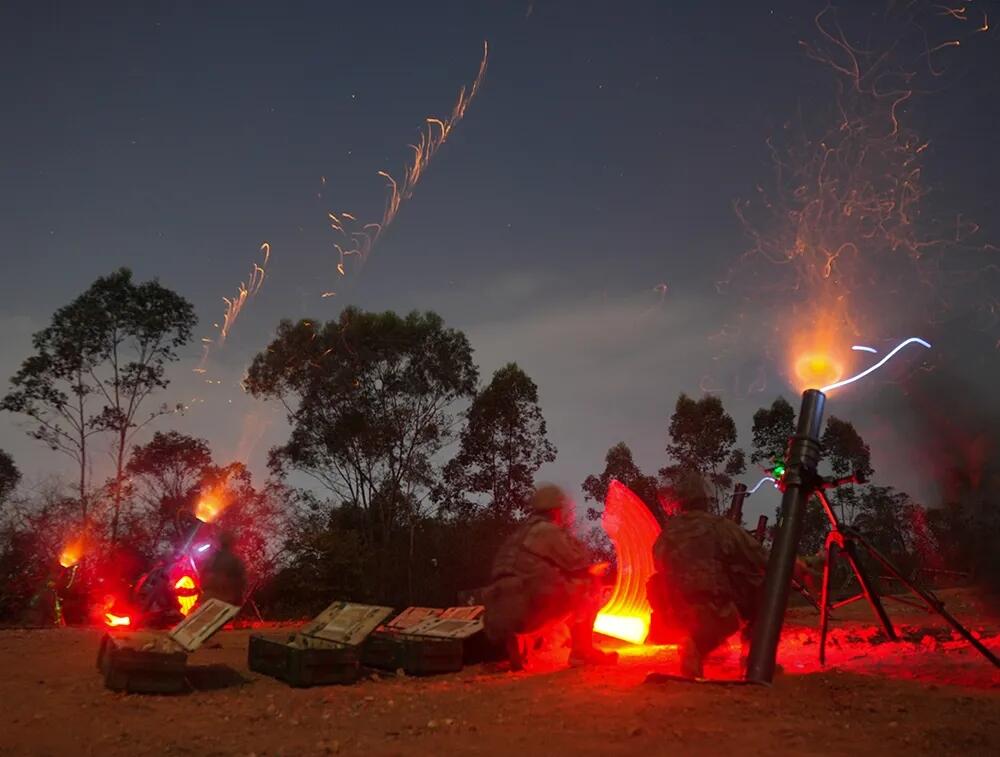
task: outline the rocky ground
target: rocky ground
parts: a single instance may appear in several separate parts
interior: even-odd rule
[[[178,696],[119,695],[105,690],[94,666],[101,631],[90,629],[0,630],[0,754],[172,755],[429,754],[510,755],[611,754],[1000,754],[1000,673],[928,614],[892,604],[888,608],[903,630],[904,642],[884,643],[861,604],[848,608],[835,626],[827,669],[816,665],[815,614],[803,609],[792,611],[780,655],[785,670],[772,687],[713,683],[645,682],[648,672],[676,672],[676,651],[670,648],[621,648],[622,661],[616,668],[566,669],[559,649],[541,653],[524,673],[510,674],[497,667],[475,666],[455,675],[423,679],[392,676],[370,677],[353,686],[299,690],[247,671],[247,630],[224,631],[190,658],[194,691]],[[990,648],[1000,654],[1000,625],[968,593],[942,593],[950,609],[977,630]],[[719,679],[736,677],[737,647],[730,647],[712,661],[708,674]]]

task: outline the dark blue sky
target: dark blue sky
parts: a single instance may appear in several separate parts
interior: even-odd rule
[[[267,239],[273,248],[267,280],[209,366],[222,385],[208,385],[190,371],[199,354],[193,346],[175,370],[168,399],[200,400],[176,426],[209,439],[219,456],[244,455],[259,474],[267,447],[283,438],[280,412],[243,397],[235,385],[253,352],[264,347],[279,317],[333,318],[347,302],[373,309],[433,309],[470,336],[484,376],[513,359],[537,380],[559,459],[543,475],[573,487],[600,466],[607,447],[623,438],[650,470],[661,464],[667,418],[679,391],[698,393],[703,378],[724,387],[759,364],[755,344],[721,358],[710,337],[734,313],[713,285],[747,244],[731,206],[769,176],[764,140],[829,81],[803,55],[797,40],[812,33],[810,2],[387,2],[345,3],[186,2],[52,3],[8,3],[0,13],[0,85],[5,111],[0,123],[0,221],[6,275],[0,279],[0,372],[10,377],[30,349],[30,334],[99,275],[126,264],[142,279],[157,277],[195,303],[205,337]],[[988,42],[964,53],[955,78],[911,119],[935,144],[928,168],[940,213],[960,208],[1000,239],[1000,164],[992,131],[998,122],[997,37],[991,31]],[[340,280],[325,212],[339,209],[374,218],[382,209],[381,168],[398,175],[425,116],[448,114],[460,86],[473,80],[485,38],[490,44],[489,70],[481,93],[361,272]],[[0,447],[11,450],[31,480],[66,464],[25,437],[11,416],[0,417]],[[745,430],[753,409],[790,390],[772,370],[760,394],[722,394]],[[905,461],[884,459],[887,482],[916,490],[904,477]],[[861,19],[874,3],[847,3]],[[908,334],[872,334],[887,342]]]

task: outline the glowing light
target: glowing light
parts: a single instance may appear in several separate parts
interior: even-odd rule
[[[865,370],[851,377],[822,388],[821,391],[825,393],[855,382],[879,369],[887,363],[895,354],[908,345],[912,343],[918,344],[930,350],[931,346],[928,342],[916,337],[910,337],[899,344],[879,361],[879,362]]]
[[[177,590],[177,597],[181,614],[186,617],[191,611],[198,600],[197,588],[194,580],[190,575],[185,575],[176,581],[173,587]]]
[[[629,617],[599,613],[595,620],[594,631],[604,635],[637,644],[643,643],[648,633],[648,620],[635,617]]]
[[[860,345],[855,345],[850,348],[855,351],[862,351],[872,353],[876,353],[879,351],[873,347]]]
[[[59,564],[64,568],[70,568],[77,564],[82,557],[84,549],[82,539],[78,538],[66,546],[62,551],[59,558]]]
[[[196,551],[200,552],[204,552],[210,548],[210,544],[206,543],[207,544],[198,545],[200,546],[196,547]]]
[[[220,497],[214,492],[206,492],[199,500],[195,508],[195,517],[203,523],[211,523],[219,516],[224,509],[224,505]]]
[[[827,382],[836,382],[842,374],[843,369],[841,364],[831,354],[814,352],[805,354],[796,359],[794,368],[795,374],[803,386],[812,387]]]
[[[651,611],[647,596],[647,583],[654,571],[652,547],[660,532],[660,526],[644,504],[629,488],[614,479],[608,488],[602,524],[614,546],[617,558],[617,577],[611,596],[596,618],[594,631],[633,643],[642,643],[648,634]]]
[[[107,611],[105,614],[105,622],[110,627],[126,627],[131,625],[131,620],[130,616],[119,616]]]
[[[755,493],[764,483],[768,481],[774,482],[777,480],[771,476],[766,476],[761,478],[754,487],[747,492],[748,495]],[[782,468],[782,474],[784,471]],[[777,472],[777,470],[774,471]]]

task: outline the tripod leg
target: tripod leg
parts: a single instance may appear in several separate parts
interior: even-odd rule
[[[830,600],[829,593],[831,578],[832,562],[835,553],[834,549],[835,545],[832,541],[828,541],[826,551],[826,557],[823,574],[820,607],[821,616],[820,621],[819,660],[821,665],[825,665],[825,647],[828,629],[830,610]]]
[[[844,551],[866,598],[876,614],[888,638],[893,641],[897,641],[898,637],[892,623],[885,610],[878,595],[859,561],[853,540],[845,540]]]
[[[936,596],[912,582],[906,577],[880,552],[874,547],[863,539],[858,539],[861,543],[883,567],[895,576],[911,591],[925,601],[930,609],[938,614],[955,629],[958,633],[995,666],[1000,668],[1000,659],[980,642],[976,637],[945,609],[944,605]]]

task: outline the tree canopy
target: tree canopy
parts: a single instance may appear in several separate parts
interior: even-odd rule
[[[538,400],[538,387],[516,364],[510,363],[495,372],[490,383],[477,393],[466,415],[466,424],[461,433],[459,451],[444,469],[444,504],[450,511],[467,515],[477,512],[484,512],[496,518],[510,520],[522,515],[533,488],[535,474],[542,465],[555,460],[556,450],[546,437],[546,425]]]

